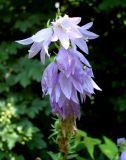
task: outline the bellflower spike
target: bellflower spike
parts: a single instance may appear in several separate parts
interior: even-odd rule
[[[39,31],[34,35],[26,39],[15,41],[18,43],[23,45],[27,45],[32,44],[32,45],[29,51],[28,50],[29,54],[29,58],[32,58],[33,57],[40,52],[40,58],[42,63],[44,64],[45,60],[45,55],[47,54],[48,57],[49,55],[48,50],[48,46],[49,46],[51,42],[51,38],[53,33],[52,28],[45,28],[47,29],[43,29]]]
[[[99,36],[94,33],[87,30],[94,24],[91,22],[83,26],[79,26],[81,19],[80,17],[75,17],[71,18],[67,15],[62,17],[58,16],[55,21],[51,22],[50,26],[39,31],[34,35],[26,39],[15,41],[23,45],[27,45],[32,44],[29,50],[29,58],[32,58],[40,52],[40,58],[43,65],[45,61],[45,55],[50,56],[48,51],[49,45],[53,42],[59,41],[61,47],[56,57],[54,62],[50,63],[44,71],[41,83],[42,85],[42,90],[44,95],[49,95],[52,109],[52,112],[58,115],[62,119],[69,119],[69,116],[75,119],[80,117],[80,107],[78,95],[80,96],[81,102],[85,101],[86,96],[90,96],[94,94],[94,90],[102,90],[98,86],[93,79],[94,75],[90,64],[86,58],[77,50],[77,46],[84,52],[88,54],[88,50],[87,43],[88,39],[94,39]]]

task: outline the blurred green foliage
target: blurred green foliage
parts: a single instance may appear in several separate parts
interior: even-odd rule
[[[0,29],[0,35],[1,39],[0,48],[0,160],[26,160],[30,159],[34,160],[36,157],[40,157],[45,160],[55,159],[55,152],[57,151],[57,147],[51,147],[53,146],[47,137],[50,135],[50,127],[52,122],[49,102],[48,97],[44,98],[42,97],[40,80],[42,73],[48,61],[44,67],[39,61],[39,56],[37,56],[32,60],[28,58],[27,53],[28,47],[23,47],[15,43],[15,40],[23,39],[30,36],[40,29],[45,27],[48,20],[55,18],[56,10],[54,6],[56,0],[23,0],[19,1],[11,0],[0,0],[0,20],[1,24]],[[126,57],[126,43],[125,39],[126,31],[126,0],[104,0],[100,1],[94,0],[64,0],[60,3],[62,11],[72,16],[82,16],[82,21],[81,25],[90,21],[94,21],[93,31],[100,35],[100,36],[97,40],[89,42],[90,55],[87,57],[90,61],[93,67],[95,75],[95,80],[103,90],[102,93],[98,93],[91,99],[91,103],[88,98],[86,103],[82,105],[82,118],[78,123],[78,127],[88,132],[89,136],[82,131],[76,141],[75,147],[77,152],[71,157],[69,159],[85,160],[85,158],[89,160],[93,159],[95,157],[99,160],[104,160],[111,159],[116,154],[117,150],[116,146],[111,140],[115,141],[118,137],[126,135],[125,121],[126,111],[126,85],[125,81]],[[109,139],[102,135],[109,136],[112,140]],[[104,142],[101,142],[101,140],[103,136]]]

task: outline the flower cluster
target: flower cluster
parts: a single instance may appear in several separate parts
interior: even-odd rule
[[[119,148],[120,153],[121,151],[120,160],[126,160],[126,139],[124,138],[118,138],[117,141],[117,145]]]
[[[49,47],[52,42],[59,42],[60,46],[58,53],[55,58],[54,61],[49,64],[45,70],[42,77],[42,90],[45,95],[49,95],[50,99],[50,103],[52,108],[52,112],[59,116],[62,119],[66,119],[69,117],[74,117],[75,119],[80,117],[80,105],[78,95],[80,98],[81,102],[85,102],[86,96],[90,96],[94,93],[94,89],[101,90],[95,82],[94,83],[93,77],[94,77],[91,65],[85,57],[77,50],[78,48],[82,51],[88,54],[88,50],[87,41],[91,39],[94,39],[98,37],[98,35],[92,32],[88,31],[94,23],[90,22],[83,26],[79,26],[81,19],[80,17],[71,18],[67,15],[60,17],[62,16],[57,17],[55,21],[51,22],[49,27],[41,30],[34,35],[29,38],[23,40],[15,41],[24,45],[32,44],[32,45],[29,51],[29,58],[31,58],[40,52],[40,58],[42,63],[44,64],[46,55],[50,58],[49,50],[48,52]]]

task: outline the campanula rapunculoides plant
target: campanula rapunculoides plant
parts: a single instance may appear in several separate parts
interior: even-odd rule
[[[80,117],[80,104],[79,99],[83,103],[86,99],[87,96],[91,97],[90,96],[95,93],[94,90],[102,90],[98,86],[94,81],[94,77],[91,65],[81,52],[88,54],[89,53],[87,44],[88,40],[97,38],[98,35],[88,30],[93,26],[93,22],[88,23],[82,26],[77,25],[80,23],[81,19],[80,17],[74,17],[72,18],[67,15],[62,16],[58,15],[52,22],[48,23],[47,28],[42,29],[32,36],[28,38],[21,40],[15,42],[25,45],[31,44],[31,47],[29,51],[29,59],[40,53],[40,59],[44,65],[46,56],[50,58],[50,53],[49,48],[52,42],[54,43],[58,50],[58,51],[53,61],[48,65],[43,74],[41,83],[42,85],[42,91],[44,95],[49,95],[50,102],[52,110],[52,113],[58,117],[60,121],[61,125],[61,131],[59,141],[59,148],[64,154],[65,160],[67,157],[68,136],[75,134],[76,130],[76,119]]]

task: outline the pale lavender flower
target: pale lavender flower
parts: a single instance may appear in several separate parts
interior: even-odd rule
[[[126,160],[126,151],[123,151],[120,156],[120,160]]]
[[[43,74],[42,81],[42,90],[44,94],[49,94],[50,98],[51,108],[52,106],[52,112],[58,115],[62,118],[64,119],[69,116],[71,115],[77,118],[78,117],[79,119],[80,115],[79,102],[77,95],[77,93],[73,86],[70,86],[69,81],[66,84],[66,80],[65,82],[63,78],[61,83],[58,81],[60,81],[62,77],[62,73],[61,72],[59,73],[56,63],[52,62],[54,63],[49,64],[47,68],[45,70]],[[65,96],[63,92],[62,93],[62,88],[64,84],[64,90],[67,92]],[[68,100],[68,96],[70,91],[71,93],[71,87],[73,87],[71,95],[71,98],[70,96]],[[67,88],[68,87],[70,88]]]
[[[51,42],[51,38],[53,33],[51,26],[50,28],[46,28],[39,31],[34,35],[26,39],[16,41],[16,42],[21,44],[26,45],[32,44],[32,45],[29,51],[28,50],[29,54],[29,58],[32,58],[33,57],[40,52],[40,58],[42,63],[44,64],[45,60],[45,56],[47,53],[47,57],[48,55],[49,57],[48,48]]]
[[[53,36],[52,41],[57,41],[59,38],[59,40],[64,48],[67,49],[70,47],[70,40],[74,38],[74,39],[79,38],[81,38],[83,36],[79,30],[78,29],[78,25],[77,25],[81,20],[81,18],[79,17],[75,17],[71,18],[67,15],[66,15],[63,17],[60,16],[57,20],[56,18],[56,21],[52,22],[54,32]]]
[[[83,52],[84,52],[88,54],[88,48],[87,43],[86,43],[88,39],[94,39],[98,37],[98,35],[92,32],[88,31],[88,29],[94,24],[91,22],[81,27],[78,25],[81,20],[81,18],[79,17],[75,17],[71,18],[67,15],[63,16],[65,17],[58,17],[55,21],[51,22],[51,23],[50,27],[43,29],[39,31],[34,35],[26,39],[16,41],[16,42],[21,44],[26,45],[32,44],[32,45],[29,51],[29,58],[31,58],[33,57],[40,52],[40,58],[42,63],[46,62],[45,61],[45,55],[50,56],[49,52],[48,54],[48,49],[51,42],[55,42],[59,40],[60,41],[62,46],[66,49],[70,48],[71,46],[76,50],[78,46]]]
[[[94,93],[94,89],[101,90],[93,80],[92,77],[93,77],[93,73],[89,63],[84,56],[81,55],[81,52],[80,54],[81,56],[81,60],[80,58],[77,53],[73,49],[69,49],[67,50],[63,48],[61,48],[56,58],[56,62],[59,70],[65,75],[61,77],[67,82],[69,79],[69,86],[73,85],[75,89],[79,92],[81,93],[79,94],[86,95],[84,94],[90,95]],[[65,92],[64,88],[63,86],[62,91],[66,96],[68,99],[68,93]],[[84,64],[80,61],[80,59],[81,61],[82,59]],[[62,82],[60,79],[60,83]],[[84,66],[85,65],[87,66]],[[69,96],[70,98],[70,95]]]
[[[77,118],[78,117],[79,119],[80,115],[80,109],[79,100],[76,92],[80,93],[81,101],[85,100],[86,96],[90,96],[94,93],[94,89],[101,90],[93,80],[92,77],[93,77],[93,73],[89,63],[86,59],[81,53],[77,54],[73,49],[69,49],[67,50],[63,48],[61,48],[58,54],[55,59],[55,62],[51,63],[45,70],[43,74],[42,83],[42,90],[44,94],[49,94],[52,108],[52,112],[56,113],[57,114],[63,118],[63,119],[71,115],[72,115]],[[87,68],[83,67],[83,65],[87,65]]]
[[[80,118],[80,105],[77,103],[76,103],[70,99],[69,101],[63,94],[61,98],[62,101],[58,101],[57,103],[51,99],[51,98],[50,96],[50,101],[52,109],[52,112],[60,117],[60,118],[65,119],[69,117],[74,117],[76,120],[76,118]]]
[[[81,19],[80,17],[75,17],[71,18],[67,15],[63,16],[65,17],[59,17],[56,21],[52,22],[53,26],[54,33],[52,39],[52,41],[57,41],[59,38],[59,40],[64,48],[67,49],[70,47],[70,43],[75,50],[77,46],[84,52],[88,54],[88,47],[86,43],[89,39],[94,39],[98,37],[98,35],[92,32],[88,31],[88,30],[93,24],[93,22],[88,23],[85,25],[80,27],[78,24],[80,23]]]
[[[120,146],[122,144],[126,144],[126,139],[124,138],[118,138],[117,141],[117,146]]]

